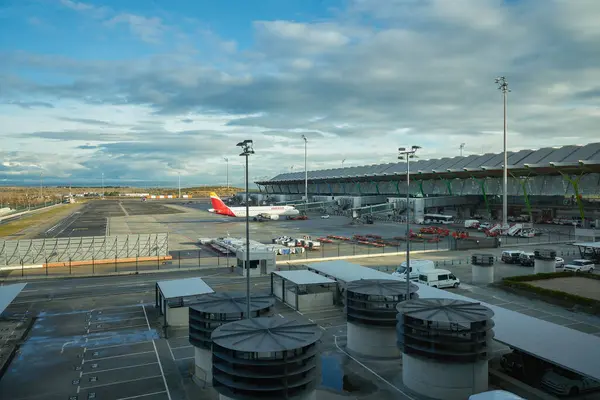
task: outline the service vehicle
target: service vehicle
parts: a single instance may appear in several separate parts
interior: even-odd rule
[[[412,281],[418,281],[419,275],[435,269],[436,267],[434,262],[430,260],[411,260],[410,262],[409,279]],[[407,280],[406,279],[407,264],[405,260],[391,275]]]
[[[436,288],[445,288],[452,287],[457,288],[460,284],[460,280],[453,274],[449,270],[439,269],[434,269],[418,275],[418,282]]]

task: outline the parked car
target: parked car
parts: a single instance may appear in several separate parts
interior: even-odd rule
[[[511,264],[516,263],[520,263],[520,255],[524,252],[520,250],[504,250],[501,255],[501,259],[504,263]]]
[[[594,267],[595,267],[594,261],[590,260],[582,259],[576,259],[578,260],[574,260],[570,263],[565,265],[564,267],[565,271],[583,272],[587,272],[591,273],[594,271]]]
[[[535,264],[535,257],[534,253],[528,252],[524,252],[520,254],[519,259],[519,263],[523,266],[534,266]]]
[[[321,219],[328,219],[331,217],[328,215],[323,215],[322,214]]]
[[[560,257],[556,257],[555,260],[556,260],[555,267],[557,269],[563,269],[565,265],[565,263],[564,259]]]
[[[541,380],[542,388],[547,391],[560,396],[576,396],[583,393],[600,389],[600,382],[590,378],[581,376],[568,370],[556,367],[552,370],[546,372]]]
[[[481,222],[479,225],[478,230],[480,231],[484,231],[492,227],[492,224],[487,222]]]

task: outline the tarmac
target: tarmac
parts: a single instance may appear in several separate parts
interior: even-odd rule
[[[110,219],[114,217],[171,214],[181,213],[183,211],[157,203],[144,203],[138,200],[101,200],[89,202],[53,226],[38,235],[38,238],[55,238],[110,235]]]
[[[196,399],[217,399],[214,389],[200,387],[192,381],[193,361],[193,347],[189,344],[187,328],[168,328],[168,340],[164,337],[163,320],[154,305],[155,283],[160,280],[201,277],[216,291],[245,291],[245,278],[232,274],[228,269],[214,268],[200,271],[168,272],[158,275],[140,275],[31,282],[10,306],[4,316],[15,320],[25,316],[34,322],[26,340],[20,343],[18,352],[0,382],[0,393],[12,400],[22,400],[41,397],[52,400],[113,399],[189,400]],[[323,332],[321,348],[323,373],[318,392],[319,399],[359,399],[363,400],[422,399],[406,390],[401,379],[401,361],[376,361],[353,358],[345,349],[346,324],[343,308],[334,306],[313,311],[300,313],[277,301],[273,314],[275,318],[285,317],[317,324]],[[471,285],[461,285],[461,289],[450,289],[463,295],[592,334],[600,335],[600,318],[565,310],[559,307],[509,294],[498,290]],[[270,292],[270,277],[252,278],[252,293]],[[497,355],[507,350],[498,344],[494,349]]]
[[[169,248],[174,251],[201,251],[201,257],[217,256],[210,247],[198,245],[198,238],[239,237],[245,236],[245,219],[216,215],[205,210],[210,206],[202,203],[183,204],[167,203],[167,207],[181,211],[183,213],[130,216],[118,216],[110,218],[110,234],[121,235],[141,233],[169,232]],[[309,214],[309,220],[290,220],[284,219],[259,222],[250,221],[250,234],[252,239],[264,243],[271,243],[274,238],[285,236],[298,237],[309,236],[315,239],[329,235],[345,236],[375,234],[387,239],[405,235],[406,229],[405,225],[401,223],[377,221],[372,225],[354,225],[349,218],[341,216],[331,216],[327,219],[321,219],[319,214]],[[549,233],[533,238],[516,238],[510,237],[502,238],[503,247],[514,246],[562,242],[574,239],[572,235],[573,227],[552,226]],[[404,247],[404,242],[384,249],[361,245],[349,245],[343,242],[322,245],[321,257],[342,255],[363,254],[381,252],[396,252]],[[425,241],[410,243],[414,250],[440,250],[449,248],[449,239],[444,237],[440,242],[432,243]],[[484,237],[483,233],[471,230],[470,236]],[[418,232],[422,225],[410,225],[413,231]],[[465,230],[459,226],[447,226],[451,230]]]

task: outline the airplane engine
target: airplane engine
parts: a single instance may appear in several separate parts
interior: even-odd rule
[[[272,215],[271,214],[270,219],[274,220],[278,220],[280,216],[278,215]]]

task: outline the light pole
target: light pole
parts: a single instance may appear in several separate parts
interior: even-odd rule
[[[246,288],[247,314],[246,318],[251,320],[250,305],[251,301],[250,290],[250,241],[249,232],[249,198],[248,194],[249,188],[248,161],[250,155],[255,153],[253,149],[253,140],[245,140],[235,145],[242,148],[242,152],[239,156],[245,157],[245,178],[246,208],[246,261],[245,265],[246,273]]]
[[[498,89],[502,91],[503,95],[504,115],[503,140],[504,147],[503,178],[503,200],[502,221],[502,225],[504,229],[508,224],[507,217],[508,212],[507,197],[508,176],[507,153],[507,93],[511,91],[508,87],[508,83],[505,77],[502,76],[495,79],[495,83],[498,84]]]
[[[305,179],[305,203],[308,204],[308,181],[307,176],[308,178],[307,171],[307,139],[305,135],[302,135],[302,139],[304,140],[305,147],[304,145],[304,159]],[[305,212],[307,207],[305,205]]]
[[[40,199],[43,200],[43,172],[41,172],[40,175]]]
[[[460,151],[460,155],[462,158],[463,154],[463,150],[466,144],[465,143],[461,143],[459,147]]]
[[[104,199],[104,174],[102,171],[102,188],[101,199]]]
[[[229,184],[228,171],[228,167],[229,159],[227,157],[223,157],[224,161],[226,161],[226,185],[229,190]]]
[[[346,160],[347,159],[343,159],[341,162],[341,168],[343,168],[344,163]]]
[[[409,197],[410,179],[410,159],[416,157],[415,154],[417,150],[421,148],[420,146],[414,146],[414,145],[408,148],[402,147],[397,150],[399,151],[398,160],[406,160],[406,180],[407,184],[406,203],[406,274],[406,281],[407,285],[406,292],[406,301],[410,300],[410,273],[411,269],[410,264],[410,239],[409,235],[410,227],[410,208],[409,203],[410,195]]]
[[[178,174],[178,198],[181,199],[181,175],[179,171]]]

